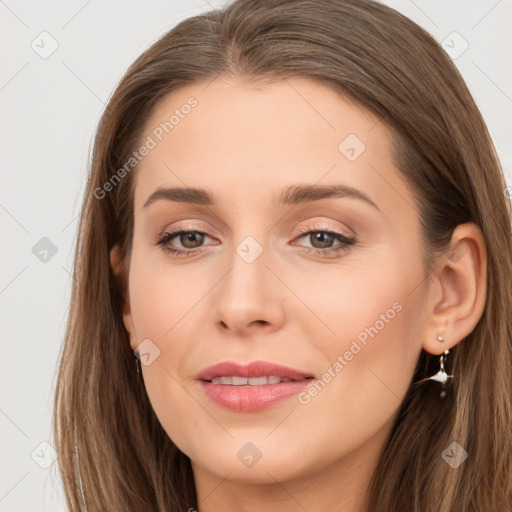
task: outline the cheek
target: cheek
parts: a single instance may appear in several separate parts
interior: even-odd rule
[[[309,330],[309,338],[314,338],[314,346],[323,365],[321,382],[310,392],[324,398],[304,396],[305,401],[336,404],[343,408],[349,406],[352,413],[362,421],[368,421],[368,409],[375,419],[381,411],[383,418],[399,405],[409,386],[421,350],[420,327],[418,323],[418,311],[423,307],[420,287],[411,293],[417,283],[421,281],[419,267],[402,272],[399,265],[383,263],[379,266],[369,267],[372,271],[353,268],[344,270],[342,277],[325,279],[322,286],[322,279],[308,279],[301,292],[308,298],[308,304],[321,320],[321,331]]]
[[[370,340],[386,338],[393,329],[395,334],[388,343],[400,342],[401,336],[397,335],[404,309],[410,301],[407,293],[410,289],[407,276],[401,275],[400,271],[382,264],[377,267],[347,267],[334,270],[327,269],[323,272],[310,275],[306,272],[298,278],[290,274],[287,279],[297,296],[303,299],[309,310],[297,317],[297,321],[306,323],[302,318],[306,318],[308,331],[310,342],[324,352],[332,355],[331,349],[343,352],[350,349],[351,340],[357,340],[361,347],[369,345]]]
[[[322,343],[322,359],[326,362],[319,379],[300,398],[301,405],[296,417],[301,416],[301,427],[305,433],[319,431],[318,418],[322,418],[324,437],[320,444],[337,448],[331,456],[339,456],[351,447],[363,445],[387,425],[391,425],[410,384],[421,346],[408,336],[410,323],[413,319],[414,310],[406,293],[397,288],[370,300],[363,300],[356,305],[351,301],[342,301],[339,305],[339,317],[332,325],[338,335]],[[314,458],[313,447],[310,455]],[[343,441],[339,438],[342,431]]]
[[[192,311],[195,305],[208,289],[208,280],[205,280],[194,271],[183,266],[169,267],[159,261],[157,265],[144,263],[149,260],[143,254],[139,257],[134,257],[132,267],[130,271],[130,299],[132,315],[140,337],[153,338],[164,341],[171,337],[174,332],[182,328],[181,319],[185,319]]]
[[[145,386],[152,406],[163,427],[172,439],[182,439],[190,429],[192,422],[177,421],[177,418],[183,418],[196,404],[184,387],[192,375],[183,375],[183,368],[188,368],[187,361],[194,350],[198,324],[194,319],[200,309],[198,302],[212,285],[197,277],[197,272],[187,271],[183,266],[172,269],[161,266],[156,271],[154,266],[145,264],[146,258],[134,252],[130,274],[130,298],[131,312],[140,342],[146,343],[150,353],[150,364],[145,364],[141,354],[142,370]]]

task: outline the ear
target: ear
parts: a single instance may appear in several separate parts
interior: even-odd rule
[[[434,271],[430,277],[430,284],[427,315],[427,322],[422,345],[425,351],[432,354],[438,355],[457,344],[473,331],[481,316],[485,306],[487,291],[487,253],[485,241],[480,228],[474,223],[465,223],[456,227],[453,232],[448,253],[441,256]],[[438,335],[444,338],[443,343],[437,340]]]
[[[129,298],[129,292],[127,284],[128,280],[127,270],[124,267],[120,248],[117,244],[110,250],[110,264],[118,283],[119,288],[123,296],[124,301],[123,304],[123,321],[128,333],[135,333]],[[137,343],[137,336],[130,336],[130,345],[133,350],[135,350]]]

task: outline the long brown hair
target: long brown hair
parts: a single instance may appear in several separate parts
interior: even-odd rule
[[[410,387],[372,479],[368,493],[367,512],[501,512],[512,508],[511,392],[512,388],[512,262],[511,209],[500,164],[484,121],[456,67],[431,35],[398,12],[370,0],[238,0],[221,10],[215,10],[182,21],[147,50],[130,67],[108,103],[97,132],[77,237],[71,305],[56,389],[53,425],[59,465],[68,504],[73,511],[181,511],[198,507],[190,459],[177,448],[161,426],[151,406],[142,379],[136,378],[134,359],[122,318],[133,231],[133,172],[127,172],[102,195],[98,193],[140,145],[146,120],[159,100],[168,93],[188,84],[213,81],[218,75],[243,77],[251,81],[305,77],[322,82],[377,115],[393,134],[393,156],[398,170],[412,189],[420,217],[423,252],[428,273],[434,256],[445,249],[455,226],[470,221],[481,227],[487,247],[487,299],[485,309],[474,331],[452,349],[448,363],[455,378],[448,396],[440,402],[430,386]],[[440,457],[444,449],[456,440],[470,455],[455,471]],[[437,358],[422,352],[413,382],[436,371]],[[124,266],[119,282],[110,268],[109,251],[116,243],[121,246]]]

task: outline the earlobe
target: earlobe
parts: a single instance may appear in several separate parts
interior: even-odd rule
[[[480,319],[484,310],[487,293],[487,253],[485,241],[480,228],[475,223],[465,223],[456,227],[453,233],[448,254],[441,256],[438,264],[430,280],[431,288],[429,307],[429,323],[430,327],[426,332],[422,347],[429,353],[438,355],[451,348],[472,332]],[[444,340],[440,342],[437,336],[441,336]]]
[[[127,277],[124,275],[123,262],[120,249],[118,245],[115,245],[110,252],[110,262],[112,270],[117,280],[118,286],[123,298],[123,322],[128,333],[130,333],[130,345],[132,349],[136,349],[136,336],[131,336],[131,333],[135,333],[129,298],[129,293],[127,283]]]

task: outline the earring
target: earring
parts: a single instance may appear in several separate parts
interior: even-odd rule
[[[140,357],[138,349],[135,349],[134,352],[136,366],[137,374],[138,376],[140,373]],[[134,333],[130,333],[130,337],[134,337],[135,335]]]
[[[440,357],[440,368],[438,372],[434,375],[430,377],[422,379],[414,384],[418,384],[429,381],[433,381],[441,383],[443,387],[442,391],[440,393],[440,397],[443,398],[446,396],[445,386],[449,379],[453,379],[453,375],[447,374],[445,368],[445,362],[449,352],[448,348]],[[437,338],[438,341],[443,342],[444,338],[438,335]]]
[[[139,355],[138,351],[135,351],[136,366],[137,374],[138,376],[140,373],[140,362]]]

